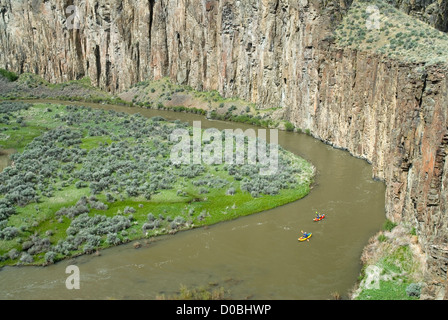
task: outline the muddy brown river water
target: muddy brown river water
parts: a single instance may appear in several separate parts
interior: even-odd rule
[[[279,144],[288,150],[312,162],[317,169],[316,182],[310,194],[303,199],[271,210],[204,228],[200,228],[178,233],[172,236],[163,236],[139,249],[134,249],[132,243],[101,251],[101,256],[85,256],[63,261],[47,267],[6,267],[0,270],[0,299],[153,299],[162,294],[169,296],[177,292],[181,284],[190,287],[214,285],[225,288],[234,299],[329,299],[335,293],[345,296],[354,285],[361,269],[360,258],[362,250],[369,240],[381,227],[385,219],[385,184],[373,180],[371,166],[365,161],[352,157],[349,153],[334,148],[304,134],[279,132]],[[83,104],[132,113],[137,112],[149,117],[160,115],[167,119],[187,121],[200,120],[203,128],[232,129],[260,128],[242,124],[207,120],[203,117],[190,114],[103,105]],[[64,272],[69,264],[80,267],[80,290],[68,290],[64,284],[68,275]],[[314,233],[309,242],[297,242],[300,230]],[[316,211],[327,214],[327,218],[320,222],[312,222]],[[7,163],[6,156],[0,154],[0,171]]]

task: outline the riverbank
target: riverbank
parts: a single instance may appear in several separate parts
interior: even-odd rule
[[[280,173],[267,179],[257,173],[258,165],[231,166],[224,164],[210,165],[170,166],[168,156],[172,145],[168,138],[173,129],[189,127],[177,121],[168,122],[161,118],[147,119],[141,116],[75,106],[44,104],[32,105],[21,103],[15,112],[9,112],[0,127],[9,137],[0,143],[18,149],[19,153],[14,155],[15,167],[3,171],[1,188],[4,217],[2,221],[0,254],[2,258],[1,265],[24,264],[36,265],[52,263],[61,259],[136,240],[212,224],[267,210],[302,198],[309,193],[314,175],[314,168],[310,163],[282,149],[279,156]]]
[[[51,84],[35,74],[26,73],[16,76],[14,82],[0,76],[0,100],[8,101],[25,100],[47,101],[51,100],[58,101],[95,103],[126,106],[131,107],[141,107],[146,109],[163,110],[192,113],[204,115],[211,119],[244,123],[269,128],[275,128],[288,131],[302,132],[301,128],[297,128],[290,122],[284,120],[284,108],[277,106],[272,106],[268,108],[259,108],[256,104],[237,98],[224,98],[216,91],[205,91],[201,92],[194,90],[189,86],[176,84],[166,77],[159,80],[139,82],[127,90],[117,95],[104,92],[91,85],[89,78],[58,84]],[[304,133],[311,134],[306,129]]]

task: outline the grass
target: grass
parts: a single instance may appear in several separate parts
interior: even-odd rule
[[[419,298],[415,297],[411,297],[406,294],[406,288],[413,283],[415,283],[409,275],[413,273],[414,264],[412,254],[408,246],[403,246],[393,250],[385,257],[380,260],[376,265],[381,271],[381,273],[378,284],[378,288],[365,289],[358,295],[357,300],[415,300]]]
[[[382,288],[378,290],[372,289],[368,289],[364,290],[362,294],[358,298],[358,300],[417,300],[414,298],[408,297],[404,295],[409,284],[410,283],[404,282],[400,282],[398,283],[394,281],[380,281],[380,288]]]
[[[84,137],[80,146],[80,147],[84,149],[89,150],[99,147],[103,144],[105,143],[109,144],[113,141],[112,140],[110,136],[98,136],[96,137]]]
[[[21,125],[17,124],[7,125],[3,123],[0,123],[0,130],[6,128],[0,136],[0,147],[6,149],[14,149],[20,152],[35,138],[39,136],[49,129],[57,126],[58,124],[53,121],[53,113],[47,111],[49,105],[45,104],[37,104],[34,108],[27,110],[22,110],[17,113],[17,117],[23,117],[25,125]],[[55,106],[55,113],[60,109]]]
[[[41,135],[45,130],[45,128],[37,126],[29,126],[25,128],[17,130],[11,129],[4,131],[2,137],[0,137],[0,146],[5,149],[15,149],[18,151],[22,151],[26,146],[30,142],[35,138]],[[2,127],[0,124],[0,128]]]
[[[385,227],[391,231],[385,231],[374,237],[364,251],[363,256],[364,265],[359,280],[359,284],[352,297],[357,300],[417,300],[420,296],[409,295],[407,291],[415,291],[407,289],[420,283],[423,278],[423,273],[418,255],[414,249],[412,230],[408,230],[403,226],[392,227],[393,223],[386,221]]]
[[[291,122],[287,121],[285,124],[285,127],[286,131],[294,131],[295,127]]]
[[[383,226],[383,230],[388,231],[390,231],[397,226],[397,224],[387,219],[384,223]]]
[[[422,63],[426,65],[446,64],[448,60],[448,35],[438,30],[419,20],[412,17],[381,0],[366,1],[360,0],[355,0],[342,22],[335,31],[336,44],[340,47],[347,47],[363,51],[370,51],[385,55],[391,58],[414,63]],[[373,11],[369,11],[369,6],[378,8],[378,16]],[[378,30],[375,25],[375,21],[379,22]]]

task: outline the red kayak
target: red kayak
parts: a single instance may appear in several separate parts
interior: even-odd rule
[[[323,220],[325,218],[325,214],[324,214],[318,218],[317,217],[312,220],[315,221],[317,221],[315,222]]]

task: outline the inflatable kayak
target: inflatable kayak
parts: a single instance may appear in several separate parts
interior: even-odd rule
[[[303,237],[298,238],[298,241],[305,241],[309,239],[312,235],[312,233],[310,233],[306,236],[308,237],[301,236]]]
[[[317,217],[312,220],[314,221],[320,221],[324,219],[325,218],[325,214],[324,214],[318,218]]]

